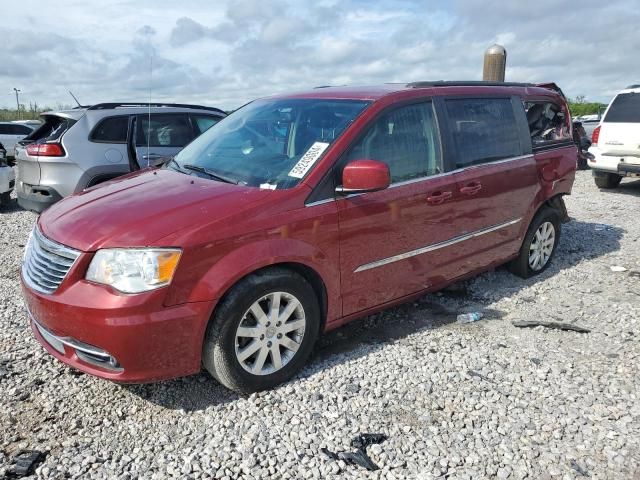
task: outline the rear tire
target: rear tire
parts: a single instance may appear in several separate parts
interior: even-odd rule
[[[622,176],[613,173],[603,172],[594,172],[593,174],[595,183],[598,188],[605,189],[612,189],[617,187],[620,183],[622,179]]]
[[[0,206],[6,208],[11,204],[11,192],[5,192],[1,194],[0,195]]]
[[[510,262],[509,266],[509,270],[516,275],[525,279],[541,273],[548,268],[555,253],[560,238],[561,230],[560,216],[557,211],[545,206],[535,216],[530,225],[517,258]]]
[[[246,277],[233,287],[218,306],[208,327],[203,347],[203,364],[210,374],[226,387],[243,394],[248,394],[273,387],[289,379],[304,365],[312,351],[320,330],[321,318],[318,298],[310,284],[300,274],[284,268],[275,267]]]

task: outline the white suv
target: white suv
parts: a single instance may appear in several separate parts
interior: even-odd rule
[[[592,169],[595,182],[599,188],[616,188],[624,176],[633,176],[640,177],[640,85],[632,85],[618,93],[609,105],[599,126],[593,131],[592,144],[589,151],[594,157],[588,160],[588,165]]]

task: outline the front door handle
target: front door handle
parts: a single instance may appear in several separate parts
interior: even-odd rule
[[[482,184],[479,182],[471,182],[460,189],[460,193],[471,196],[477,194],[482,188]]]
[[[453,196],[451,191],[444,191],[442,192],[438,191],[433,193],[427,197],[427,201],[429,204],[436,205],[441,204],[445,201],[449,199]]]
[[[155,153],[148,153],[150,154],[145,154],[141,157],[145,160],[152,160],[157,159],[162,157],[162,155]]]

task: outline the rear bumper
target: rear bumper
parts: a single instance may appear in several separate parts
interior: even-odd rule
[[[636,157],[626,157],[606,155],[602,155],[597,147],[593,147],[588,151],[593,154],[593,158],[588,160],[588,165],[592,170],[616,174],[624,176],[628,175],[633,176],[640,174],[640,158]]]
[[[14,187],[15,179],[15,174],[13,168],[6,166],[0,168],[0,193],[10,192]]]
[[[50,354],[65,364],[89,374],[114,381],[128,383],[139,383],[163,380],[197,373],[201,367],[202,340],[214,302],[198,302],[169,307],[161,305],[165,295],[163,289],[139,295],[125,295],[117,294],[104,287],[81,281],[50,295],[38,294],[25,285],[23,280],[22,288],[31,326],[36,338]]]
[[[54,188],[45,186],[35,186],[26,184],[21,182],[17,191],[18,204],[23,208],[37,213],[41,213],[49,207],[63,198]]]
[[[633,174],[640,174],[640,164],[635,164],[619,163],[618,166],[618,173],[622,175]]]

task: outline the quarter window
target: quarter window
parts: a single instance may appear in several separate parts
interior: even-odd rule
[[[138,125],[136,142],[137,146],[146,146],[148,142],[150,147],[183,147],[193,139],[193,134],[188,120],[187,115],[175,114],[151,114],[151,125],[147,115],[139,115],[137,125]]]
[[[449,125],[457,151],[456,168],[462,168],[521,155],[522,151],[519,136],[519,132],[510,98],[486,98],[484,99],[452,99],[445,102],[449,121]]]
[[[109,143],[126,143],[128,128],[128,124],[129,116],[117,116],[106,118],[99,123],[92,133],[91,137],[91,141]]]
[[[432,175],[440,172],[440,143],[431,101],[399,108],[384,114],[376,120],[366,133],[351,149],[347,155],[345,165],[350,161],[361,159],[369,159],[385,162],[389,167],[392,183],[396,183]]]
[[[567,121],[567,117],[562,106],[552,102],[525,102],[525,107],[532,143],[534,149],[556,144],[560,141],[571,140],[570,132]]]
[[[208,115],[192,115],[192,119],[194,123],[196,128],[196,132],[198,135],[203,133],[218,122],[220,118]]]

